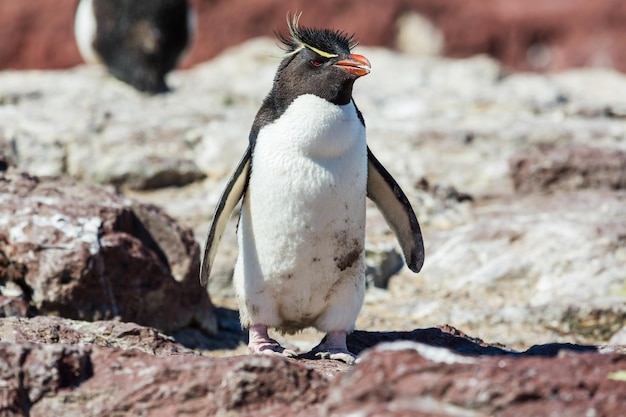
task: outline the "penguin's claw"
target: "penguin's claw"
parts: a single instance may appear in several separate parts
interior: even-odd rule
[[[327,359],[340,361],[345,363],[351,365],[359,361],[356,356],[348,351],[343,352],[343,351],[332,352],[328,351],[324,351],[322,352],[318,352],[314,355],[320,359]]]
[[[289,349],[283,349],[282,356],[283,356],[291,358],[298,356],[298,355],[296,352]]]
[[[297,353],[291,350],[283,348],[278,342],[273,340],[268,343],[256,344],[248,346],[249,352],[253,354],[274,355],[288,357],[293,357],[297,356]]]
[[[267,325],[258,325],[251,326],[248,347],[249,353],[256,354],[275,355],[287,357],[293,357],[297,356],[297,353],[283,347],[275,340],[269,337],[267,331]]]
[[[316,347],[313,351],[316,357],[322,359],[328,359],[340,361],[351,365],[359,362],[359,359],[347,349],[346,342],[346,331],[334,331],[328,333],[322,343]]]

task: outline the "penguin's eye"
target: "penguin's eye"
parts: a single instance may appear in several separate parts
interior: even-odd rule
[[[320,67],[322,64],[323,63],[317,60],[310,60],[311,64],[315,67]]]

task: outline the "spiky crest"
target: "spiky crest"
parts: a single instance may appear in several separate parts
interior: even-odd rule
[[[287,13],[287,24],[289,32],[289,36],[276,31],[276,35],[285,46],[286,53],[283,57],[287,57],[297,53],[304,48],[308,48],[322,57],[329,58],[337,57],[341,51],[338,48],[349,51],[357,46],[358,42],[354,39],[354,35],[349,35],[342,31],[335,31],[328,29],[321,29],[304,27],[300,27],[299,22],[302,12],[292,15]]]

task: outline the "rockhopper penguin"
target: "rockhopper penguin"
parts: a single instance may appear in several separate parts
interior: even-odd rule
[[[243,196],[238,228],[239,253],[234,272],[234,283],[237,295],[242,326],[249,328],[249,350],[254,353],[269,353],[295,356],[268,336],[268,328],[291,334],[308,327],[314,327],[327,335],[315,349],[317,356],[353,363],[356,357],[346,347],[346,335],[354,329],[365,293],[364,255],[366,195],[376,203],[398,238],[410,269],[418,273],[423,263],[424,251],[419,224],[407,198],[396,182],[368,149],[363,118],[352,98],[353,82],[370,72],[370,63],[364,56],[350,53],[355,44],[353,37],[337,31],[299,27],[299,14],[288,20],[290,36],[277,34],[288,50],[278,69],[273,86],[257,114],[249,136],[249,145],[218,202],[209,232],[201,270],[201,283],[206,286],[219,241],[231,212]]]
[[[183,52],[189,44],[193,30],[193,16],[186,0],[81,0],[76,11],[74,31],[80,54],[87,63],[103,63],[113,76],[142,92],[159,93],[168,91],[165,81],[166,74],[175,68]]]

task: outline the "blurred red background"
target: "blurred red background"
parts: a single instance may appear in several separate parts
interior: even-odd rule
[[[302,0],[190,0],[198,19],[198,29],[192,49],[183,62],[183,68],[211,58],[226,48],[257,36],[273,36],[273,29],[284,30],[286,12],[303,11],[302,25],[333,28],[355,33],[361,44],[394,47],[396,37],[396,23],[401,16],[410,11],[418,12],[439,28],[444,40],[442,55],[453,57],[464,57],[480,53],[486,53],[500,60],[509,68],[516,70],[553,71],[571,67],[598,66],[626,70],[626,3],[622,0],[359,0],[318,0],[314,2]],[[0,3],[0,69],[49,69],[70,67],[82,63],[73,38],[73,16],[78,0],[5,0]]]

